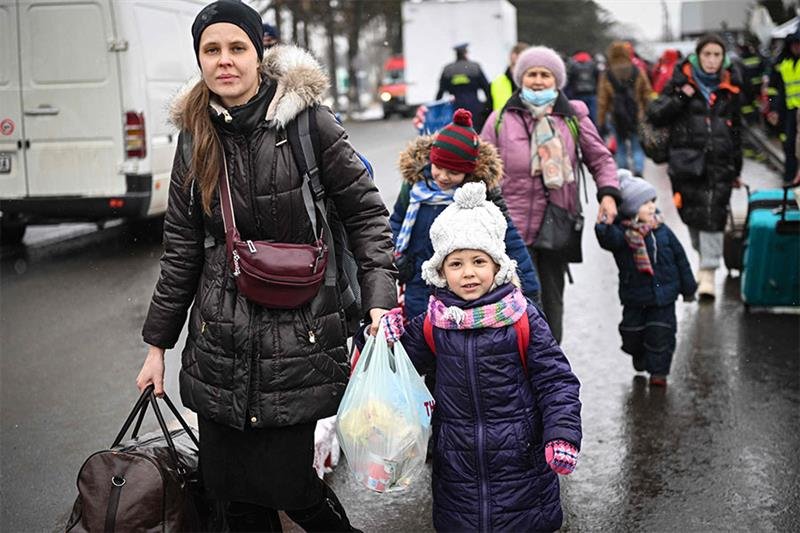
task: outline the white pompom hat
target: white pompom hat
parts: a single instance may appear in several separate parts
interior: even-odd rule
[[[430,230],[430,236],[434,251],[433,257],[423,263],[421,274],[426,283],[443,289],[448,285],[440,272],[444,259],[453,251],[465,249],[481,250],[488,254],[500,268],[495,277],[494,285],[498,286],[512,281],[516,272],[516,263],[506,254],[505,241],[507,222],[499,208],[492,202],[486,200],[486,185],[482,182],[466,183],[455,192],[454,201],[434,220]]]

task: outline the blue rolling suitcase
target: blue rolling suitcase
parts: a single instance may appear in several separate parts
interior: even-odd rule
[[[781,190],[769,190],[757,191],[750,195],[749,202],[743,268],[741,279],[741,297],[746,306],[771,307],[791,307],[800,306],[800,212],[797,210],[793,195],[788,187]]]

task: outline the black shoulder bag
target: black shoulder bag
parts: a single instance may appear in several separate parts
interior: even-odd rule
[[[567,263],[582,263],[581,239],[584,222],[580,197],[581,180],[585,181],[582,156],[580,148],[580,132],[577,118],[573,115],[565,117],[568,126],[573,137],[577,156],[576,204],[578,211],[574,214],[550,201],[550,192],[544,184],[544,178],[540,175],[547,200],[547,205],[537,239],[533,245],[535,249],[558,252]]]

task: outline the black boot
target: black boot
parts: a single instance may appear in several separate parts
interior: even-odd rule
[[[334,492],[325,484],[323,500],[315,506],[301,510],[285,511],[288,516],[308,533],[343,532],[353,532],[362,533],[361,530],[352,527],[344,509]]]
[[[225,515],[229,531],[234,532],[282,533],[282,528],[279,516],[276,510],[244,502],[231,502],[228,506]]]

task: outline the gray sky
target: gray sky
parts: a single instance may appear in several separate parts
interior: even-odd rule
[[[608,11],[617,21],[639,28],[642,38],[657,40],[662,36],[663,16],[662,2],[658,0],[594,0]],[[666,0],[667,7],[669,12],[673,34],[677,35],[680,22],[680,8],[681,0]]]

